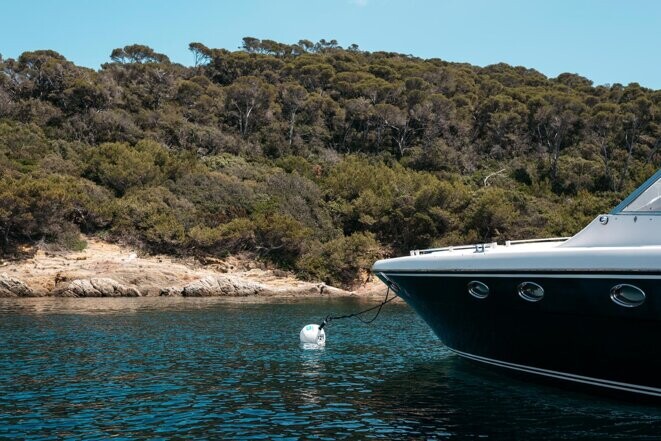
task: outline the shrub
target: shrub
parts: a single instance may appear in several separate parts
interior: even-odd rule
[[[150,141],[141,141],[133,147],[124,143],[104,143],[92,152],[87,171],[87,176],[94,181],[113,189],[118,196],[122,196],[132,187],[149,185],[161,182],[166,175],[170,160],[168,152],[158,144]]]
[[[159,187],[148,187],[132,191],[117,202],[117,207],[112,229],[115,236],[132,243],[144,244],[154,251],[179,253],[185,242],[186,230],[194,224],[194,206],[186,200],[178,197],[165,188]]]
[[[520,212],[512,201],[511,193],[498,188],[488,187],[484,189],[481,189],[476,198],[471,202],[467,208],[464,229],[469,241],[474,242],[486,242],[505,238],[509,238],[516,220],[520,218]]]
[[[167,186],[171,192],[191,202],[195,207],[198,217],[198,223],[212,227],[229,221],[235,218],[247,216],[253,209],[256,197],[255,192],[252,186],[234,177],[223,173],[210,171],[205,167],[195,167],[185,172],[175,181],[168,181]]]
[[[73,178],[55,175],[45,177],[35,176],[22,176],[17,178],[0,177],[0,199],[3,203],[0,207],[0,241],[3,253],[10,252],[10,241],[21,242],[42,240],[48,243],[58,243],[65,248],[79,248],[80,244],[77,241],[79,230],[76,223],[88,215],[94,220],[104,208],[91,206],[99,202],[91,197],[86,198],[81,196],[88,185]]]
[[[289,174],[280,172],[269,176],[261,188],[262,192],[269,196],[271,204],[275,207],[278,213],[289,216],[313,232],[315,236],[322,241],[335,237],[338,233],[334,227],[331,216],[323,198],[323,194],[317,185],[312,181],[295,173]]]
[[[296,263],[296,267],[309,278],[323,281],[328,284],[341,286],[345,288],[350,288],[358,281],[361,274],[368,271],[375,260],[382,255],[380,247],[373,234],[369,233],[356,233],[350,236],[341,237],[322,244],[318,242],[306,244],[307,250]]]

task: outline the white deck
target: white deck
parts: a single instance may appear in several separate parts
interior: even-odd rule
[[[375,272],[417,271],[422,272],[503,271],[507,272],[526,271],[565,271],[574,272],[597,271],[623,271],[656,272],[661,271],[661,216],[645,215],[636,216],[628,215],[608,215],[608,220],[604,225],[599,216],[583,230],[571,238],[560,238],[523,241],[514,241],[504,244],[492,243],[412,251],[411,256],[377,261],[371,269]]]

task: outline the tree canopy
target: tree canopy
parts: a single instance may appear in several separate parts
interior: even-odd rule
[[[375,257],[404,253],[413,248],[461,242],[573,234],[592,216],[607,209],[661,165],[661,92],[632,84],[595,85],[588,79],[569,72],[550,79],[534,69],[499,64],[483,67],[387,52],[365,52],[355,44],[343,49],[336,40],[301,40],[293,45],[246,36],[238,50],[210,48],[196,41],[189,44],[194,66],[178,65],[146,45],[134,44],[112,50],[109,62],[97,70],[77,66],[53,50],[37,50],[0,61],[0,251],[11,255],[20,243],[39,242],[77,248],[79,230],[159,251],[189,255],[246,252],[306,275],[349,286]]]

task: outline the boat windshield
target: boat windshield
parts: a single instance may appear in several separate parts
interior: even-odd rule
[[[661,213],[661,176],[625,207],[621,212],[657,212]]]

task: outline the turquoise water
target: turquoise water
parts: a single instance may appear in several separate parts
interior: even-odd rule
[[[495,371],[478,367],[451,354],[405,304],[389,304],[375,323],[369,326],[353,321],[337,321],[328,330],[325,350],[302,350],[298,343],[298,333],[303,325],[320,320],[326,315],[352,312],[370,305],[356,300],[241,301],[222,299],[142,299],[34,299],[0,300],[0,439],[287,439],[513,439],[606,439],[659,439],[661,435],[661,408],[607,400],[516,380]]]

